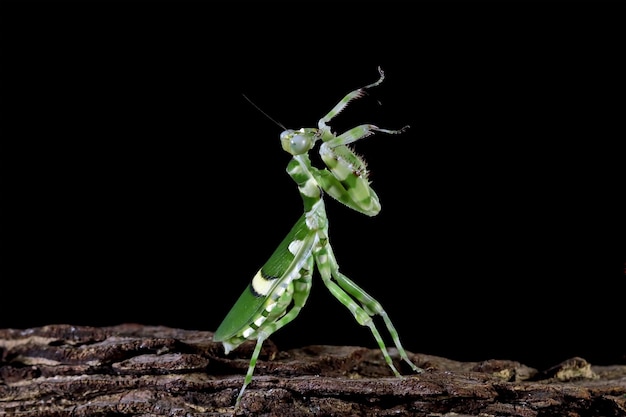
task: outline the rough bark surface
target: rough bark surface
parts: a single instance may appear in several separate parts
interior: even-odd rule
[[[626,365],[594,366],[581,358],[572,358],[542,372],[512,361],[459,362],[429,355],[411,354],[412,359],[427,372],[413,375],[398,362],[406,378],[394,378],[378,350],[344,346],[312,346],[281,352],[268,340],[257,366],[253,381],[247,389],[239,408],[235,410],[233,404],[242,383],[253,344],[248,342],[226,357],[221,344],[212,341],[212,333],[170,328],[126,324],[102,328],[56,325],[24,330],[0,329],[0,416],[142,416],[157,415],[180,416],[484,416],[538,417],[545,416],[587,417],[594,416],[615,417],[626,416]]]

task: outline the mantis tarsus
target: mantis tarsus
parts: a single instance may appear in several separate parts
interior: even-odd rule
[[[379,85],[384,80],[384,74],[379,67],[380,78],[376,82],[350,92],[319,120],[317,128],[286,129],[280,134],[282,148],[292,156],[286,171],[297,184],[304,204],[304,213],[241,295],[215,333],[214,340],[222,342],[227,354],[247,340],[257,340],[243,384],[236,401],[238,407],[247,386],[252,380],[254,369],[264,341],[272,334],[293,320],[307,301],[312,283],[312,275],[316,266],[324,283],[333,296],[349,309],[359,324],[369,327],[387,363],[396,376],[401,376],[394,365],[383,340],[373,320],[374,315],[381,316],[400,356],[415,372],[422,372],[409,358],[401,344],[396,330],[381,304],[340,271],[328,238],[328,220],[322,195],[327,194],[352,209],[369,216],[374,216],[380,212],[379,200],[368,180],[368,172],[364,161],[347,146],[374,133],[399,134],[405,131],[408,126],[398,130],[383,129],[370,124],[360,125],[336,136],[327,124],[353,100],[362,97],[366,90]],[[308,153],[320,141],[319,153],[327,168],[319,169],[312,166]]]

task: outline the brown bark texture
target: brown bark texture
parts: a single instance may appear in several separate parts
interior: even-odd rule
[[[270,341],[266,342],[252,382],[247,389],[238,408],[233,407],[255,343],[247,342],[225,357],[222,344],[213,341],[211,332],[129,324],[107,327],[53,325],[28,329],[0,329],[0,416],[165,416],[499,416],[522,417],[563,416],[571,417],[596,416],[613,417],[626,416],[626,365],[594,366],[582,358],[569,358],[547,370],[537,370],[514,361],[488,360],[481,362],[462,362],[421,354],[410,354],[412,360],[426,372],[415,374],[393,356],[405,378],[395,378],[378,350],[351,346],[311,346],[280,352]]]

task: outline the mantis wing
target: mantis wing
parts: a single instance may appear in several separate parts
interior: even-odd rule
[[[305,214],[303,214],[264,265],[255,276],[248,287],[243,292],[214,334],[214,341],[227,341],[234,337],[240,337],[249,338],[244,333],[256,319],[263,316],[263,310],[275,303],[278,298],[292,281],[297,278],[300,271],[304,264],[311,255],[311,251],[316,240],[316,234],[307,227]]]

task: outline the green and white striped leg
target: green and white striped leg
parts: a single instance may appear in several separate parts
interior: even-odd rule
[[[330,148],[334,148],[338,146],[350,144],[378,132],[394,135],[401,134],[407,130],[410,126],[405,126],[400,129],[393,130],[380,128],[371,124],[363,124],[350,129],[340,135],[326,141],[322,145],[320,152],[322,154]]]
[[[253,375],[257,360],[260,354],[262,346],[264,342],[269,335],[265,334],[259,334],[256,340],[256,345],[250,360],[248,370],[245,377],[244,382],[240,390],[236,400],[235,407],[238,407],[242,397],[246,388],[252,380]]]
[[[295,319],[306,302],[311,290],[312,282],[312,273],[314,266],[314,260],[311,256],[300,271],[300,277],[294,280],[288,285],[293,287],[287,288],[279,300],[275,308],[285,310],[286,308],[281,305],[294,303],[292,308],[278,320],[272,321],[261,327],[257,331],[256,345],[250,360],[249,365],[242,388],[241,388],[236,401],[236,407],[238,406],[246,388],[252,380],[256,364],[264,341],[272,334]]]
[[[380,67],[378,67],[380,78],[375,82],[350,92],[326,114],[323,118],[319,120],[318,127],[323,130],[329,127],[325,124],[329,122],[338,114],[353,100],[362,97],[367,89],[377,86],[383,82],[384,78],[384,73]]]
[[[409,358],[400,342],[398,334],[387,314],[378,302],[344,275],[340,273],[330,245],[325,245],[316,254],[316,258],[318,269],[324,283],[334,297],[338,299],[353,315],[359,324],[369,327],[388,365],[392,370],[395,376],[400,377],[401,375],[395,367],[386,347],[385,343],[373,320],[373,316],[378,315],[382,317],[396,347],[402,359],[409,364],[412,369],[417,372],[423,372]],[[351,295],[359,302],[355,302]],[[337,283],[332,280],[333,276]]]
[[[347,277],[336,269],[333,275],[340,287],[359,301],[365,311],[372,316],[377,315],[381,316],[396,348],[400,356],[415,372],[419,373],[424,371],[415,365],[409,358],[400,341],[398,333],[385,310],[383,309],[381,304]]]

